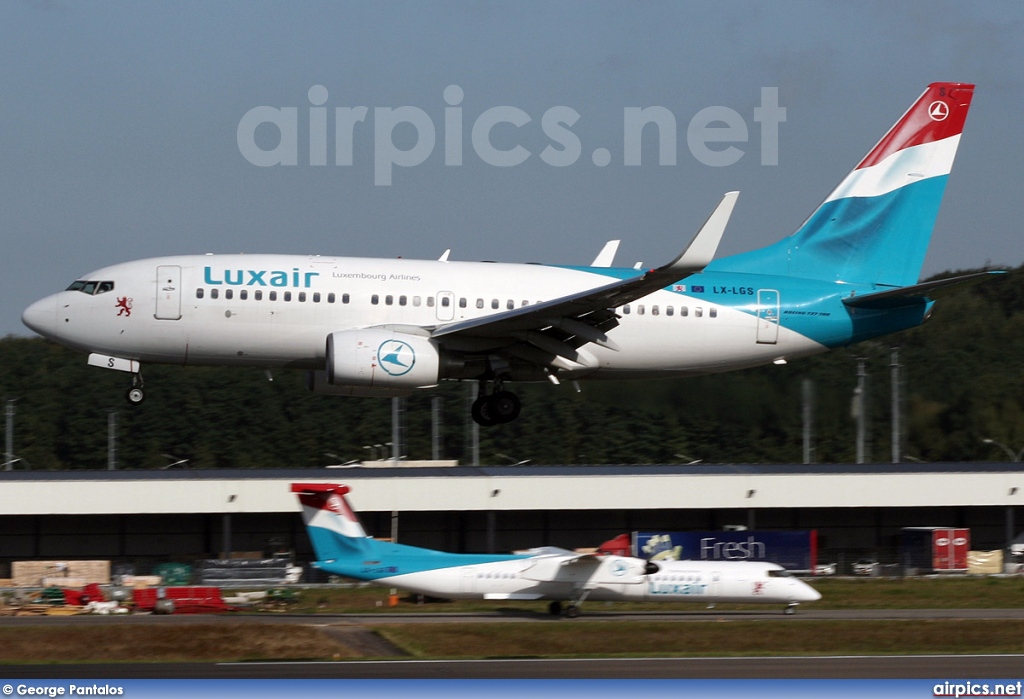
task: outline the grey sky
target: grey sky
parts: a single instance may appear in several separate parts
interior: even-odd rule
[[[0,224],[3,234],[0,334],[30,334],[19,322],[23,307],[93,269],[129,259],[192,252],[267,252],[435,258],[450,246],[453,258],[587,264],[607,239],[622,238],[617,264],[660,263],[674,256],[727,190],[742,192],[720,255],[760,247],[792,232],[931,81],[977,82],[978,87],[924,271],[1022,264],[1021,208],[1024,94],[1024,4],[1014,1],[985,3],[621,2],[422,3],[132,2],[85,3],[52,1],[0,4]],[[374,185],[374,109],[419,107],[436,127],[436,144],[424,163],[394,168],[392,186]],[[298,165],[256,167],[240,153],[236,132],[244,114],[260,105],[298,108]],[[749,134],[739,161],[723,168],[702,164],[687,149],[687,127],[698,111],[723,106],[742,116]],[[623,109],[661,105],[677,118],[677,164],[660,166],[654,130],[644,132],[642,166],[623,165]],[[489,166],[475,154],[469,137],[474,123],[487,109],[512,105],[532,117],[521,127],[500,123],[490,134],[495,148],[524,147],[531,156],[515,167]],[[581,116],[569,129],[581,142],[581,157],[568,167],[552,167],[540,158],[545,146],[559,147],[542,127],[543,114],[556,105],[570,107]],[[778,166],[761,165],[761,132],[753,117],[764,87],[776,87],[787,120],[779,126]],[[309,165],[309,89],[316,84],[327,89],[328,165]],[[369,116],[355,127],[353,165],[334,165],[334,108],[367,106]],[[462,87],[463,165],[445,166],[445,87]],[[393,131],[396,147],[411,148],[417,132],[404,124]],[[263,124],[254,136],[261,148],[274,148],[277,130]],[[610,165],[597,167],[591,156],[598,147],[610,151]]]

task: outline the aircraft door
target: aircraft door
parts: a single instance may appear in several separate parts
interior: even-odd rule
[[[460,593],[471,593],[475,592],[475,585],[476,573],[472,567],[463,567],[460,572],[459,587]]]
[[[455,309],[455,296],[453,292],[447,291],[442,291],[437,293],[435,301],[436,316],[439,321],[450,321],[454,319]]]
[[[711,597],[717,597],[722,594],[722,575],[720,571],[713,571],[710,576],[708,594]]]
[[[175,265],[157,266],[156,279],[156,302],[155,319],[177,320],[181,318],[181,267]]]
[[[780,304],[779,294],[778,290],[758,289],[757,330],[756,342],[760,344],[776,344],[778,339]]]

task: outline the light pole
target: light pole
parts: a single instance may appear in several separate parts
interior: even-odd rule
[[[6,470],[13,470],[14,456],[13,429],[15,410],[15,399],[8,399],[6,402],[5,457],[4,466]]]
[[[1012,462],[1020,462],[1024,454],[1024,448],[1017,452],[1015,452],[1008,446],[996,440],[989,438],[983,438],[983,443],[995,445],[1003,449],[1010,457]]]

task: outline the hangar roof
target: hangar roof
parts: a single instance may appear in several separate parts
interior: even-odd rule
[[[732,464],[454,467],[391,467],[373,462],[362,467],[320,469],[0,472],[0,512],[6,515],[275,512],[299,511],[297,501],[288,489],[291,482],[339,482],[351,485],[353,506],[362,511],[433,511],[775,508],[977,506],[1024,505],[1024,467],[1018,463],[999,463],[776,465]]]

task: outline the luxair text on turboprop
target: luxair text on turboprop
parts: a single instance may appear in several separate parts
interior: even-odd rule
[[[280,270],[238,270],[227,269],[221,270],[206,266],[204,270],[204,282],[209,285],[260,286],[310,288],[312,279],[319,276],[320,272],[301,272],[298,268],[294,268],[290,271]]]

